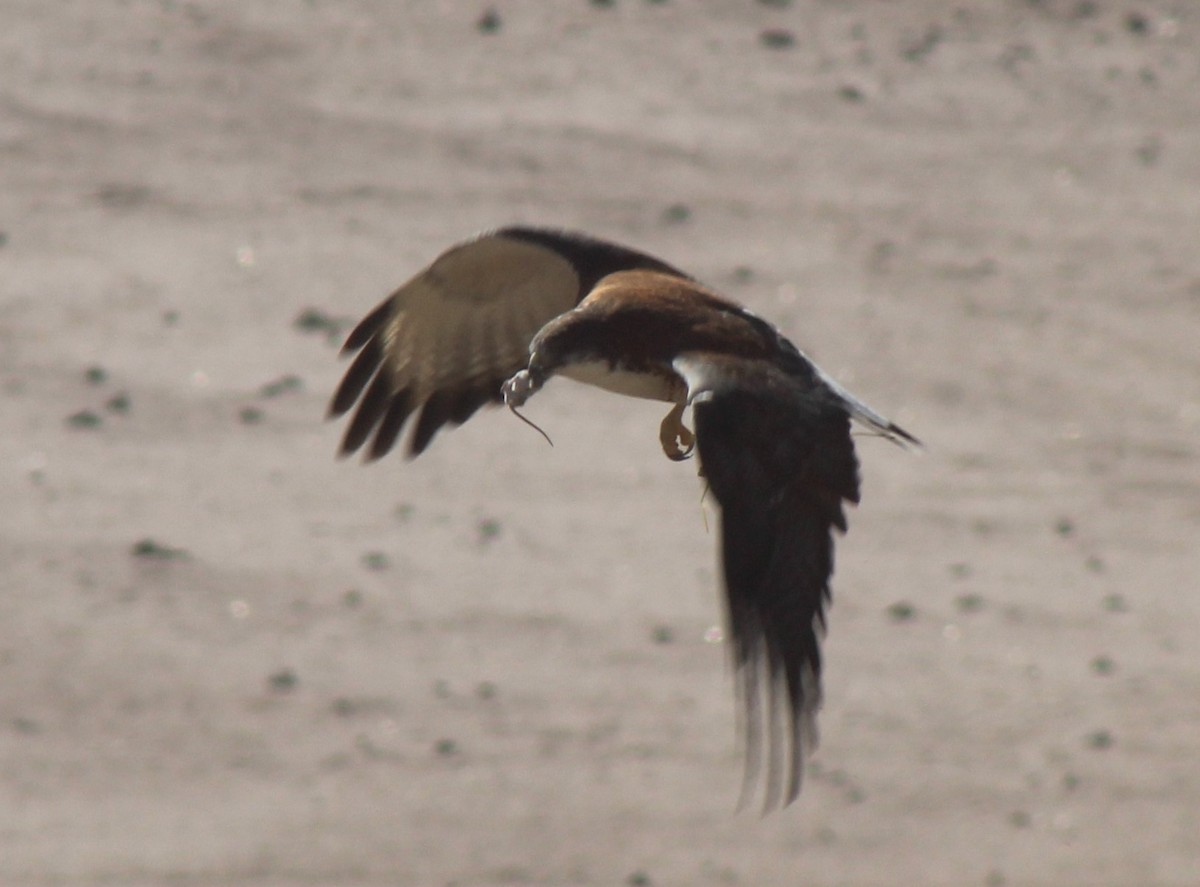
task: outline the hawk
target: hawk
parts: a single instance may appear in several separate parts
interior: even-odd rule
[[[369,461],[389,453],[410,417],[409,457],[422,453],[442,426],[463,424],[483,405],[507,403],[515,411],[556,374],[623,394],[672,404],[658,432],[665,455],[675,461],[698,455],[701,474],[719,505],[727,630],[744,717],[746,764],[743,797],[754,787],[766,751],[765,807],[793,802],[800,790],[805,755],[816,743],[815,716],[821,702],[821,651],[833,564],[833,530],[846,531],[845,503],[859,503],[859,470],[851,433],[851,419],[896,443],[920,445],[916,438],[857,399],[828,376],[770,324],[671,265],[639,251],[579,233],[531,227],[505,227],[452,246],[367,315],[349,334],[342,353],[358,352],[330,403],[331,417],[353,412],[340,447],[344,456],[363,449]],[[694,431],[682,422],[690,406]]]

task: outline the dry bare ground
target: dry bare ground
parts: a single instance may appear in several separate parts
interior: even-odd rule
[[[1198,884],[1200,873],[1200,8],[1189,2],[554,2],[260,3],[0,0],[0,883],[9,884],[637,885]],[[733,810],[741,773],[724,649],[703,639],[720,616],[712,520],[707,531],[693,466],[667,464],[655,439],[661,409],[558,382],[528,410],[556,439],[553,451],[508,415],[492,412],[441,438],[419,462],[339,463],[323,406],[339,374],[337,331],[452,240],[511,221],[576,227],[652,250],[770,317],[843,382],[929,442],[923,457],[863,438],[864,500],[839,548],[821,744],[799,803],[767,818]]]

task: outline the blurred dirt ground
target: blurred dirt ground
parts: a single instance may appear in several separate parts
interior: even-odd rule
[[[16,885],[594,885],[1184,885],[1200,880],[1200,14],[1192,2],[648,2],[344,3],[0,0],[0,788],[0,883]],[[338,376],[338,332],[451,241],[508,222],[566,225],[657,252],[772,319],[845,384],[929,442],[921,457],[863,437],[864,500],[839,548],[820,746],[799,803],[767,818],[734,810],[741,771],[724,649],[703,639],[720,617],[715,541],[692,466],[666,463],[656,438],[661,409],[558,382],[528,410],[555,438],[554,450],[502,412],[480,416],[409,465],[397,457],[366,468],[333,459],[340,428],[321,419]]]

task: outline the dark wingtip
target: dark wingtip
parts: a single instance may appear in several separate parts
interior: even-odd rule
[[[390,313],[392,304],[392,297],[389,297],[377,306],[359,322],[349,334],[339,353],[344,355],[358,350],[378,333],[385,323]]]
[[[888,439],[902,447],[909,445],[920,450],[926,449],[925,444],[918,438],[894,423],[889,423],[886,429],[888,433]]]

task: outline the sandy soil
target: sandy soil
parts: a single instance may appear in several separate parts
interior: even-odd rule
[[[805,3],[497,2],[490,33],[481,3],[0,2],[0,884],[658,885],[1200,884],[1200,8],[1189,2]],[[666,463],[656,439],[660,409],[558,382],[528,410],[556,439],[553,451],[511,417],[493,412],[442,438],[420,462],[339,463],[323,406],[340,373],[335,332],[294,325],[307,308],[330,326],[355,319],[450,241],[510,221],[568,225],[653,250],[770,317],[846,384],[929,442],[923,457],[862,438],[866,497],[839,549],[822,740],[800,802],[767,818],[734,809],[741,772],[724,650],[703,638],[720,617],[715,555],[692,466]]]

